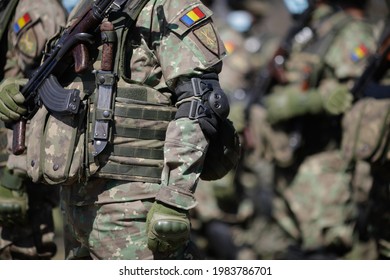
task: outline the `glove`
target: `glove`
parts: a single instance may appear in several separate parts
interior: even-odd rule
[[[315,91],[300,92],[295,90],[281,93],[275,93],[268,96],[265,100],[265,105],[267,109],[267,117],[270,123],[274,124],[278,122],[283,121],[299,116],[303,115],[308,113],[315,114],[322,110],[322,100],[320,95]]]
[[[20,87],[25,85],[28,81],[25,79],[20,79],[10,78],[3,81],[0,86],[0,119],[5,122],[15,121],[19,119],[23,115],[27,112],[23,104],[25,100],[24,96],[20,92]]]
[[[352,105],[353,98],[347,87],[348,86],[342,86],[331,92],[329,96],[323,100],[324,105],[323,105],[326,112],[333,115],[337,115],[346,112]]]
[[[184,246],[189,239],[190,233],[190,222],[188,217],[188,213],[186,210],[176,209],[172,207],[168,207],[161,203],[156,201],[152,206],[147,216],[146,225],[148,240],[148,248],[154,252],[169,254]]]

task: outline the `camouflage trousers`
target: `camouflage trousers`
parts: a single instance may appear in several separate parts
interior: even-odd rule
[[[193,243],[189,242],[186,246],[171,254],[154,254],[147,246],[146,217],[154,201],[155,194],[160,186],[153,184],[112,180],[92,179],[85,185],[62,187],[61,194],[61,206],[64,218],[65,254],[65,259],[126,259],[130,260],[165,259],[191,259],[198,258]]]
[[[283,192],[278,199],[274,199],[274,210],[273,215],[278,224],[288,233],[299,247],[306,252],[314,252],[325,249],[334,250],[338,252],[346,252],[352,248],[354,240],[354,222],[357,215],[351,188],[351,175],[347,171],[348,167],[339,151],[330,151],[314,155],[307,158],[300,167],[297,174],[292,183]]]

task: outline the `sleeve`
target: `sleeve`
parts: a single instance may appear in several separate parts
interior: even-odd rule
[[[161,33],[156,49],[156,54],[160,63],[163,75],[169,87],[173,89],[178,80],[186,77],[199,76],[208,72],[214,72],[219,73],[222,59],[227,53],[211,19],[212,12],[199,1],[189,0],[167,0],[158,2],[155,6],[158,24],[158,28]],[[171,122],[168,127],[164,149],[165,162],[162,177],[162,187],[157,195],[156,199],[172,206],[187,210],[196,206],[194,194],[203,166],[204,159],[208,146],[208,141],[202,131],[198,121],[187,118],[180,118]]]
[[[375,52],[376,46],[376,41],[372,27],[372,26],[364,21],[352,21],[342,30],[326,55],[325,60],[326,69],[325,70],[325,77],[321,82],[318,89],[320,94],[324,100],[328,99],[330,94],[338,90],[342,90],[346,86],[350,89],[353,85],[354,80],[360,76],[363,72],[367,63],[369,56]]]
[[[156,50],[158,59],[161,65],[163,74],[168,86],[174,87],[176,81],[179,77],[200,75],[204,72],[220,72],[222,59],[226,56],[226,50],[223,43],[211,18],[212,12],[199,1],[193,0],[166,0],[159,2],[161,6],[156,5],[155,12],[158,23],[158,30],[160,34],[158,45]]]
[[[330,49],[327,53],[325,59],[326,65],[332,69],[334,77],[340,80],[355,78],[359,76],[363,71],[369,55],[375,53],[376,41],[371,25],[363,21],[353,21],[346,25],[335,40]]]
[[[46,42],[60,30],[60,27],[65,25],[66,19],[65,11],[58,1],[43,0],[37,1],[20,0],[15,12],[14,20],[11,24],[10,36],[10,43],[12,48],[7,58],[10,60],[7,64],[18,68],[17,71],[9,69],[14,74],[23,74],[23,76],[28,76],[40,64],[45,46]]]

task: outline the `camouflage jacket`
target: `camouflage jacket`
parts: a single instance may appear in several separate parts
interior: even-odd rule
[[[121,51],[125,54],[119,63],[121,67],[117,94],[124,98],[128,98],[131,85],[143,86],[157,92],[156,97],[146,96],[148,103],[151,99],[160,106],[175,107],[175,87],[182,81],[188,81],[190,77],[198,76],[210,72],[219,73],[222,66],[221,60],[225,55],[226,51],[215,29],[211,18],[212,12],[208,9],[198,0],[149,0],[139,14],[135,24],[128,33]],[[186,118],[170,121],[166,132],[163,150],[164,158],[161,179],[159,183],[150,183],[141,179],[131,180],[124,178],[126,173],[117,173],[108,185],[95,183],[92,190],[79,191],[71,201],[76,204],[85,204],[112,201],[130,201],[135,199],[156,197],[156,199],[179,208],[188,209],[194,207],[196,203],[193,194],[201,172],[208,143],[197,121]],[[74,80],[68,87],[81,89],[83,92],[94,91],[95,83],[93,75],[82,75]],[[159,125],[157,121],[141,124],[139,120],[132,120],[141,126],[152,129]],[[114,127],[130,122],[115,116],[114,121]],[[103,177],[98,174],[105,167],[101,165],[93,170],[93,163],[90,167],[96,177]],[[142,163],[133,158],[135,166],[142,167]],[[94,69],[100,69],[99,60],[94,63]],[[116,158],[118,168],[123,168],[120,159]],[[156,139],[149,139],[148,144],[152,145]],[[114,138],[113,145],[121,141],[117,138]],[[132,169],[131,163],[127,160],[127,166]],[[117,107],[120,98],[116,98]],[[98,201],[93,194],[98,194]]]

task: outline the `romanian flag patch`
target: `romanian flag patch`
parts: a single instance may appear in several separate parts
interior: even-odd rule
[[[183,16],[180,19],[180,21],[184,23],[187,27],[191,27],[194,24],[200,20],[205,17],[205,15],[203,11],[198,7],[197,7],[195,8],[194,8],[188,12]]]
[[[357,62],[359,61],[363,58],[367,56],[368,52],[368,51],[367,47],[363,44],[361,44],[361,45],[354,49],[355,50],[351,53],[351,57],[352,61]]]
[[[16,34],[25,26],[30,22],[31,22],[31,18],[29,14],[27,13],[26,13],[16,21],[13,26],[13,29]]]

